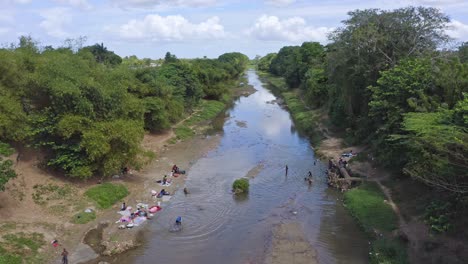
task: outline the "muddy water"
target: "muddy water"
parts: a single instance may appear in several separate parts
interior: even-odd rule
[[[272,228],[278,224],[288,222],[300,222],[306,237],[317,252],[320,263],[367,263],[367,241],[357,226],[343,207],[340,194],[328,189],[325,180],[325,165],[315,159],[314,152],[307,139],[303,138],[295,129],[289,113],[272,101],[276,99],[263,85],[254,71],[248,71],[248,80],[258,91],[250,96],[240,98],[228,112],[223,128],[223,135],[220,145],[206,156],[195,163],[190,170],[186,186],[190,192],[186,197],[181,190],[173,196],[170,202],[154,220],[148,223],[148,241],[143,247],[129,253],[121,262],[147,263],[262,263],[268,253]],[[250,192],[248,196],[236,198],[231,193],[231,184],[235,179],[246,175],[253,169],[259,173],[250,180]],[[169,233],[169,227],[179,214],[183,219],[183,230],[178,233]],[[311,187],[303,181],[309,170],[314,175],[314,183]],[[287,163],[289,171],[287,176],[284,168]]]

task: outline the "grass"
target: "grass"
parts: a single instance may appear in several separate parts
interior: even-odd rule
[[[214,118],[222,111],[223,111],[226,105],[223,102],[211,100],[202,100],[201,105],[200,103],[200,108],[197,113],[196,113],[185,122],[185,124],[189,126],[197,124],[204,121],[210,120]]]
[[[74,215],[72,219],[72,222],[76,224],[85,224],[95,219],[96,219],[96,215],[94,211],[93,211],[90,213],[84,212],[84,211]]]
[[[40,263],[44,262],[38,251],[41,246],[45,244],[44,238],[43,234],[37,233],[27,233],[19,232],[21,233],[9,234],[2,236],[3,241],[0,245],[0,264]]]
[[[175,128],[174,131],[177,140],[183,140],[189,138],[191,138],[195,133],[192,129],[186,126],[182,126]]]
[[[103,184],[89,188],[85,193],[85,195],[97,203],[100,208],[109,208],[118,201],[125,197],[129,194],[128,189],[124,185],[120,184],[105,183]]]
[[[374,231],[386,233],[390,232],[396,229],[398,225],[398,221],[396,216],[390,205],[384,202],[385,197],[379,187],[374,183],[363,183],[362,185],[345,193],[344,198],[345,205],[358,222],[361,227],[370,235],[375,238]],[[371,250],[369,256],[371,264],[408,264],[406,245],[396,238],[387,238],[384,236],[380,236],[372,242]]]
[[[34,192],[32,195],[32,197],[35,203],[40,205],[44,205],[48,202],[46,201],[55,200],[60,200],[70,198],[73,190],[71,186],[69,185],[60,186],[50,183],[46,184],[37,184],[33,186]]]
[[[394,239],[390,239],[382,238],[373,242],[371,247],[371,251],[369,255],[371,264],[408,264],[406,245],[401,242]]]
[[[397,228],[397,218],[390,205],[384,202],[385,197],[378,186],[374,183],[365,183],[360,186],[345,193],[344,198],[345,205],[367,233],[372,234],[375,229],[381,232],[391,232]]]

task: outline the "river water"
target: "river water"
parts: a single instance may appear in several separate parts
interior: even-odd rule
[[[343,207],[341,194],[327,188],[325,173],[326,166],[315,158],[313,149],[307,139],[301,136],[295,129],[289,113],[273,101],[277,98],[265,88],[255,72],[251,70],[247,72],[248,82],[258,91],[249,96],[239,98],[231,109],[227,111],[221,141],[218,147],[199,160],[190,168],[186,185],[190,193],[187,197],[179,190],[155,220],[148,222],[149,236],[145,245],[137,250],[128,253],[132,263],[234,263],[261,263],[264,259],[271,241],[272,230],[275,225],[288,222],[297,222],[301,224],[306,238],[317,252],[319,263],[367,263],[368,244],[364,235]],[[257,168],[258,174],[250,180],[250,192],[247,197],[237,198],[230,193],[233,180],[245,176],[252,168]],[[171,234],[168,230],[170,225],[179,214],[183,219],[183,231]],[[314,183],[311,187],[303,181],[309,170],[314,175]],[[288,176],[285,175],[285,164],[289,167]]]

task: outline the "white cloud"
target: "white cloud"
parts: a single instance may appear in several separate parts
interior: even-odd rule
[[[218,0],[110,0],[118,6],[126,8],[143,8],[164,7],[203,7],[212,6],[218,2]]]
[[[275,16],[262,15],[247,32],[250,35],[260,40],[283,41],[295,42],[310,41],[315,41],[326,42],[328,33],[333,30],[333,28],[323,27],[316,27],[308,26],[305,20],[300,17],[294,17],[282,20]]]
[[[281,7],[283,6],[287,6],[290,5],[296,1],[294,0],[266,0],[265,3],[268,4]]]
[[[220,24],[220,20],[216,16],[198,24],[192,23],[182,16],[178,15],[165,17],[153,14],[154,15],[148,15],[141,20],[132,20],[118,28],[117,32],[122,38],[138,40],[163,41],[181,41],[199,39],[219,39],[225,37],[224,27]]]
[[[77,7],[86,10],[88,10],[92,8],[92,5],[86,0],[56,0],[54,1],[60,4],[63,4],[70,5],[74,7]]]
[[[45,19],[38,25],[45,30],[47,34],[53,37],[58,38],[63,38],[69,36],[69,35],[64,29],[65,26],[71,23],[72,19],[71,15],[68,8],[58,7],[54,8],[47,9],[40,11],[40,16]]]
[[[447,30],[447,34],[452,37],[458,40],[463,41],[468,41],[468,25],[456,20],[452,20],[449,24],[449,29]]]

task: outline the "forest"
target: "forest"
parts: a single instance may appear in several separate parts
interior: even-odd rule
[[[181,60],[168,52],[161,65],[150,66],[134,57],[122,58],[101,44],[83,47],[69,46],[54,48],[50,46],[41,47],[32,37],[22,36],[17,43],[0,50],[0,158],[0,190],[3,190],[7,181],[15,176],[11,160],[3,158],[13,153],[11,146],[28,146],[40,149],[45,155],[43,166],[69,177],[85,179],[95,176],[105,177],[119,172],[124,167],[138,168],[151,156],[140,147],[145,132],[157,132],[165,130],[189,113],[200,103],[201,99],[218,100],[226,100],[227,86],[230,80],[237,79],[246,68],[249,60],[247,56],[240,53],[226,53],[214,59]]]
[[[421,7],[410,7],[389,11],[375,9],[352,11],[344,24],[329,35],[330,43],[324,46],[316,42],[306,42],[299,46],[285,46],[276,53],[268,54],[257,61],[258,69],[284,78],[290,89],[299,88],[309,108],[326,110],[332,123],[337,130],[343,132],[349,143],[362,142],[370,145],[379,163],[422,181],[426,184],[465,196],[468,192],[468,43],[454,44],[447,34],[449,18],[437,9]]]

